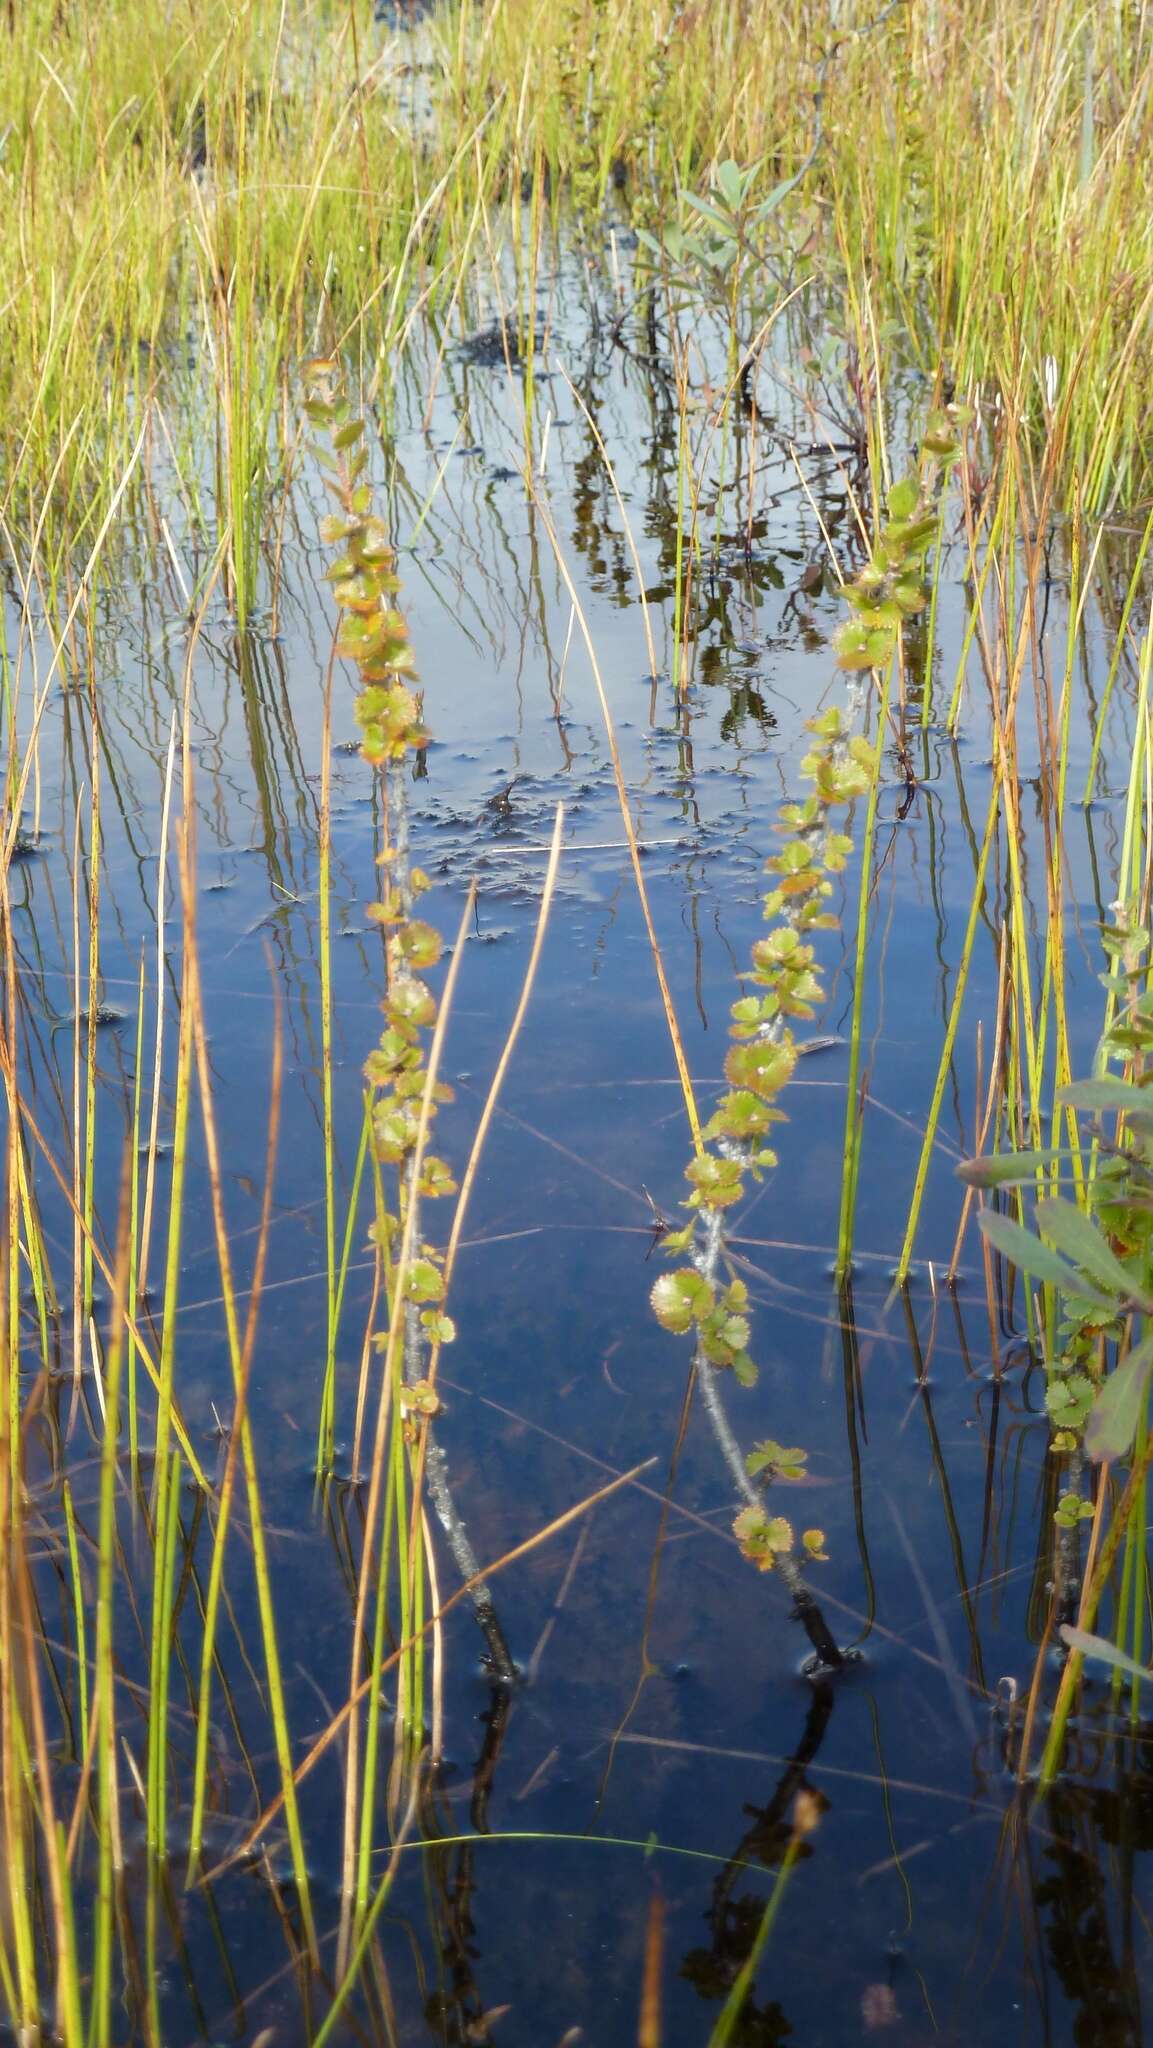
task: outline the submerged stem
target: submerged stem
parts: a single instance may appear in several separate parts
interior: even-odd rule
[[[1060,1622],[1075,1622],[1079,1608],[1081,1589],[1081,1523],[1075,1520],[1057,1522],[1054,1560],[1055,1602]],[[1079,1445],[1069,1455],[1061,1490],[1080,1496],[1085,1464],[1083,1449]]]
[[[447,1457],[442,1445],[434,1438],[430,1422],[425,1453],[425,1476],[429,1495],[463,1582],[479,1578],[480,1566],[465,1524],[456,1506],[448,1473]],[[510,1684],[517,1678],[516,1666],[499,1620],[491,1591],[486,1580],[473,1585],[470,1595],[474,1615],[486,1642],[489,1662],[493,1675],[504,1684]]]
[[[763,1497],[749,1474],[724,1403],[720,1373],[698,1345],[695,1362],[697,1379],[715,1438],[737,1493],[748,1505],[760,1508]],[[846,1660],[828,1626],[815,1597],[792,1556],[784,1552],[775,1559],[775,1566],[792,1597],[794,1615],[803,1625],[819,1661],[817,1669],[842,1667]],[[700,1247],[695,1262],[701,1275],[714,1285],[724,1243],[722,1212],[705,1210],[705,1243]]]
[[[463,1583],[478,1579],[470,1594],[473,1611],[487,1647],[487,1658],[493,1676],[503,1684],[513,1684],[517,1671],[487,1582],[480,1580],[480,1564],[454,1497],[445,1450],[436,1437],[431,1417],[425,1424],[424,1474],[429,1496]],[[391,883],[405,917],[412,916],[414,897],[411,876],[410,829],[404,761],[390,761],[386,774]],[[412,1387],[425,1378],[426,1341],[418,1304],[409,1300],[405,1307],[404,1372],[405,1384]],[[421,1246],[421,1196],[411,1157],[403,1169],[405,1204],[411,1211],[411,1240],[414,1246]]]

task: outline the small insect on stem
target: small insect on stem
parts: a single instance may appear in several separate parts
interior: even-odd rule
[[[651,1212],[652,1222],[650,1226],[651,1238],[645,1257],[645,1263],[648,1263],[661,1241],[674,1227],[650,1194],[646,1187],[642,1183],[641,1192]]]

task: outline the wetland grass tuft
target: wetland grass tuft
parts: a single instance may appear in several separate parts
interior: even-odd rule
[[[1149,482],[1150,364],[1148,42],[1135,0],[1092,12],[1012,4],[837,9],[835,30],[807,5],[574,7],[572,0],[449,5],[367,50],[348,9],[318,0],[288,12],[270,0],[235,9],[215,0],[175,16],[113,0],[60,14],[51,0],[33,0],[9,18],[0,77],[0,179],[12,228],[0,253],[0,408],[7,524],[23,538],[46,516],[45,574],[55,591],[68,549],[96,528],[145,418],[162,407],[181,487],[226,547],[230,593],[242,619],[255,601],[255,561],[274,528],[283,466],[277,403],[288,357],[305,351],[321,293],[377,388],[387,390],[412,301],[452,312],[477,234],[528,243],[513,316],[520,336],[530,330],[534,251],[568,193],[588,225],[590,263],[606,204],[635,209],[662,252],[656,283],[689,303],[718,304],[744,347],[784,282],[843,309],[846,335],[861,277],[869,277],[874,325],[886,355],[896,335],[923,371],[945,361],[961,388],[1014,397],[1035,453],[1058,431],[1089,509],[1131,503]],[[216,421],[207,467],[192,423],[207,404]],[[164,435],[150,432],[145,470],[158,479]],[[522,180],[532,193],[527,238],[518,219]]]

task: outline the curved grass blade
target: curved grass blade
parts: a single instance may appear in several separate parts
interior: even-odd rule
[[[1069,1649],[1082,1656],[1094,1659],[1128,1676],[1149,1681],[1153,1680],[1153,1670],[1139,1663],[1106,1639],[1071,1624],[1061,1624],[1059,1633]]]

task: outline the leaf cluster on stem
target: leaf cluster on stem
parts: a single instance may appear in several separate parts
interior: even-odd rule
[[[754,1384],[748,1289],[734,1270],[726,1246],[726,1218],[744,1196],[748,1178],[757,1181],[778,1163],[767,1137],[784,1114],[777,1102],[793,1075],[800,1052],[795,1026],[812,1020],[825,992],[814,939],[837,923],[829,899],[853,849],[843,816],[868,791],[878,770],[878,750],[854,730],[863,691],[854,671],[881,668],[894,656],[903,622],[929,601],[923,560],[938,523],[936,506],[943,475],[960,454],[960,436],[970,417],[963,407],[947,407],[930,414],[916,469],[888,492],[888,515],[868,561],[846,594],[852,615],[836,636],[837,663],[851,673],[845,707],[833,706],[808,724],[811,742],[800,766],[807,794],[779,809],[776,830],[780,842],[765,864],[769,883],[762,903],[769,933],[752,946],[747,991],[731,1008],[731,1045],[724,1064],[727,1087],[702,1131],[702,1142],[687,1166],[689,1223],[664,1235],[662,1251],[686,1261],[656,1280],[651,1299],[656,1319],[673,1334],[694,1336],[696,1367],[713,1427],[742,1503],[733,1527],[743,1553],[759,1570],[783,1576],[803,1617],[812,1600],[801,1575],[793,1523],[769,1510],[763,1497],[768,1484],[796,1482],[805,1477],[806,1452],[766,1441],[742,1459],[721,1403],[717,1376],[727,1368],[744,1387]],[[799,1555],[807,1562],[824,1561],[824,1534],[809,1528],[800,1536]]]

